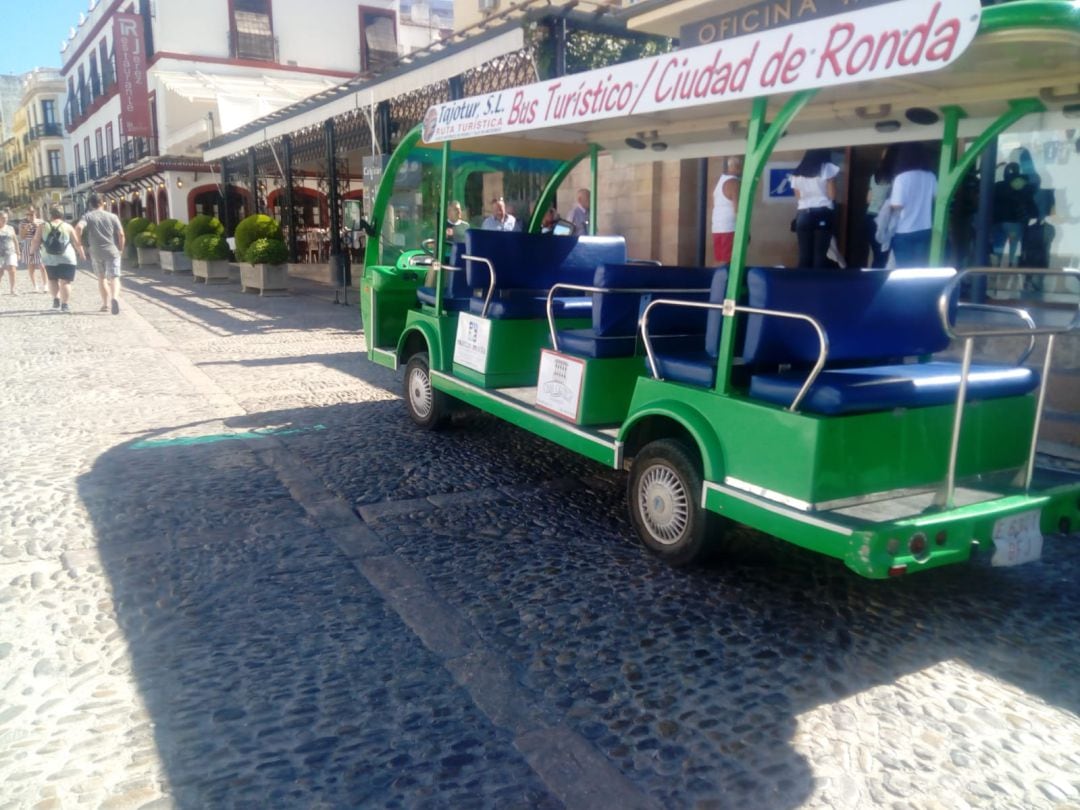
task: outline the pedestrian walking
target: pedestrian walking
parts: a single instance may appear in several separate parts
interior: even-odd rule
[[[37,230],[43,223],[38,214],[37,206],[30,205],[26,215],[19,223],[19,234],[21,264],[27,268],[33,292],[46,292],[48,286],[46,272],[39,253],[33,253],[30,248]],[[40,283],[37,275],[40,271]]]
[[[8,223],[8,211],[0,211],[0,277],[6,271],[8,275],[11,295],[16,295],[15,280],[18,257],[16,249],[16,232]]]
[[[49,289],[53,297],[52,309],[69,314],[70,285],[74,279],[78,259],[85,259],[86,255],[73,227],[64,220],[63,211],[58,207],[54,206],[49,209],[49,221],[37,228],[31,247],[31,252],[39,252],[44,248],[44,262],[49,284]]]
[[[714,257],[718,266],[729,266],[732,255],[743,164],[743,158],[739,156],[731,156],[724,159],[724,169],[713,191],[712,238],[713,236]]]
[[[92,269],[97,276],[99,289],[102,300],[101,312],[111,311],[115,315],[119,313],[119,295],[121,287],[121,258],[125,245],[125,233],[117,215],[102,208],[102,201],[98,193],[91,193],[88,198],[89,208],[76,227],[77,242],[82,243],[85,235]]]

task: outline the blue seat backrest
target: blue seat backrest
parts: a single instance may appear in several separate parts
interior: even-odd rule
[[[448,279],[445,288],[448,294],[454,297],[469,297],[471,290],[466,279],[466,274],[461,257],[467,250],[464,242],[452,242],[447,267],[461,268],[457,270],[452,270],[443,273]]]
[[[593,293],[593,328],[597,336],[630,336],[636,333],[642,312],[649,301],[658,298],[706,301],[713,270],[707,268],[624,264],[605,264],[595,270],[593,286],[611,289],[645,289],[661,291],[654,293]],[[704,331],[706,311],[675,307],[657,307],[650,313],[649,324],[650,334],[692,334]],[[700,290],[700,293],[664,293],[665,290]]]
[[[956,273],[948,268],[881,270],[795,270],[779,268],[751,268],[747,275],[748,306],[802,313],[817,319],[823,325],[829,341],[828,361],[878,360],[931,354],[947,347],[950,341],[938,313],[939,297]],[[816,362],[820,345],[812,327],[805,322],[783,318],[754,315],[747,317],[744,359],[753,364],[787,364]]]
[[[625,239],[621,237],[561,236],[470,229],[466,234],[466,254],[485,257],[495,266],[497,289],[519,289],[544,290],[561,281],[586,285],[590,284],[596,267],[604,262],[621,263],[626,261]],[[490,282],[488,268],[480,262],[466,261],[466,275],[468,286],[473,289],[486,289]]]
[[[719,346],[723,321],[722,311],[715,309],[709,309],[707,315],[706,323],[705,348],[708,355],[714,358],[718,356]],[[708,299],[709,303],[716,304],[722,304],[725,299],[728,279],[728,273],[726,268],[717,269],[713,276]]]

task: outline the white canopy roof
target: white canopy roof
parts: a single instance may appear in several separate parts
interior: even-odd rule
[[[209,74],[200,70],[166,70],[154,72],[153,76],[163,88],[192,102],[216,103],[218,110],[218,122],[222,131],[228,132],[269,113],[335,86],[333,79],[318,76],[288,77],[268,75]]]
[[[270,140],[320,124],[330,118],[362,108],[370,109],[380,102],[411,92],[478,67],[500,56],[520,50],[524,44],[524,31],[520,26],[484,40],[475,45],[413,66],[405,72],[357,89],[312,108],[274,122],[245,136],[204,151],[204,160],[214,162]]]

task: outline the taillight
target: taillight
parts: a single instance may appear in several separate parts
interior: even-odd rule
[[[923,533],[919,532],[911,536],[909,543],[909,550],[912,556],[917,560],[921,562],[926,560],[929,556],[927,536]]]
[[[907,566],[906,565],[897,565],[891,566],[888,570],[888,577],[897,577],[902,575],[906,573]]]

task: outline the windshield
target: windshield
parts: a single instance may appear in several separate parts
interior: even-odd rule
[[[468,228],[486,227],[522,231],[527,230],[536,204],[546,186],[563,162],[557,159],[515,157],[452,151],[450,159],[450,181],[447,220],[443,225],[450,241],[462,241]],[[417,147],[396,171],[391,198],[383,216],[379,242],[379,264],[393,264],[404,251],[421,249],[423,241],[437,238],[440,178],[442,150]]]

